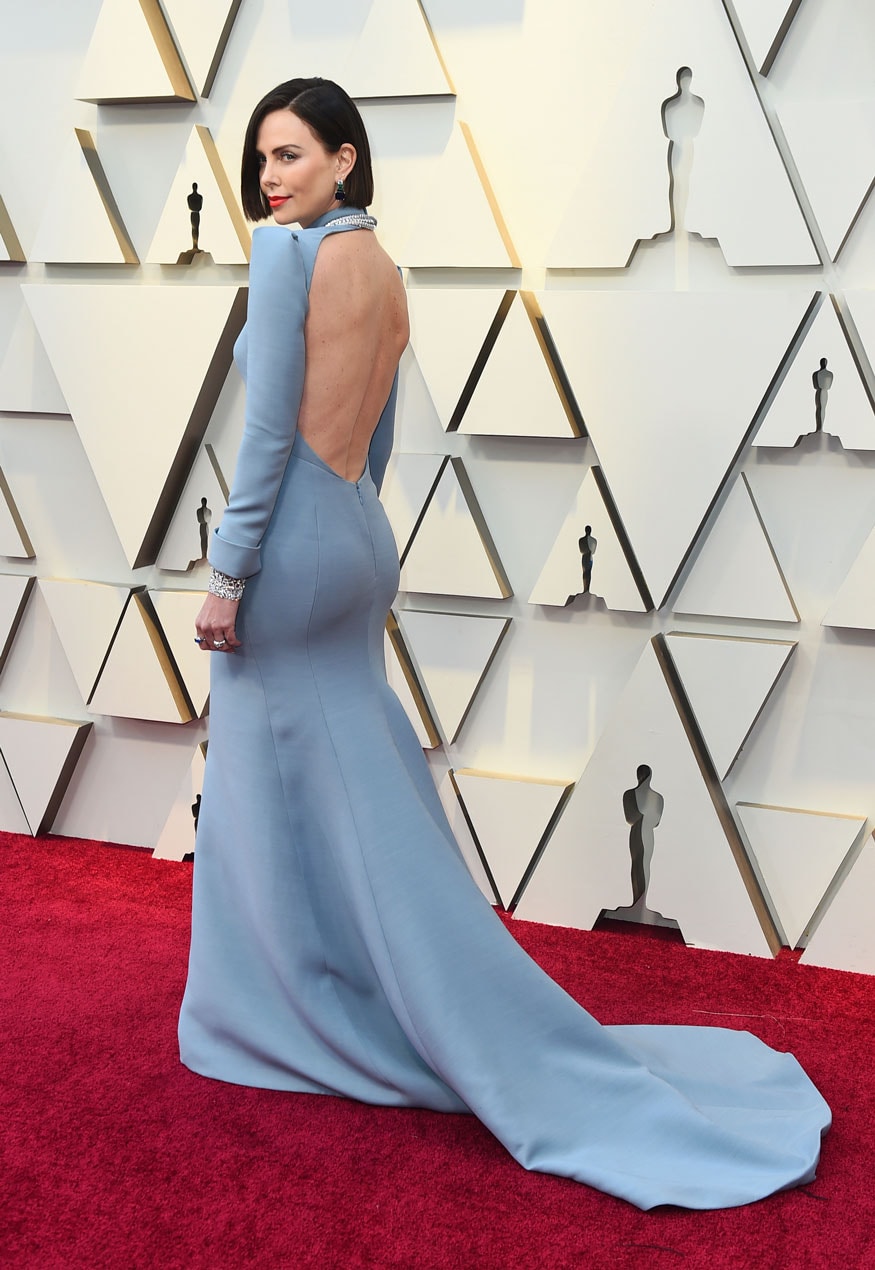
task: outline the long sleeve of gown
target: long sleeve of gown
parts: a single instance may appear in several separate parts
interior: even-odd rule
[[[272,514],[294,440],[304,384],[305,360],[304,323],[309,305],[303,256],[298,238],[282,227],[270,226],[257,229],[253,235],[247,325],[245,426],[228,506],[210,544],[209,561],[217,569],[234,577],[248,577],[260,571],[260,544]]]

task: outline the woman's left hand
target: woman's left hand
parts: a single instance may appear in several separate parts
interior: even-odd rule
[[[240,645],[235,632],[237,612],[239,607],[239,601],[222,598],[209,593],[195,620],[197,634],[196,638],[202,651],[234,652]]]

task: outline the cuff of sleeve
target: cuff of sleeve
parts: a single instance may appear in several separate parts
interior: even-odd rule
[[[260,551],[258,547],[247,547],[232,543],[222,538],[217,529],[212,536],[208,554],[209,563],[217,570],[235,578],[248,578],[261,570]]]

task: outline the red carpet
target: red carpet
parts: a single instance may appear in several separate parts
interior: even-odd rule
[[[740,1209],[705,1214],[666,1209],[647,1214],[572,1182],[523,1172],[473,1118],[371,1108],[339,1100],[242,1089],[197,1078],[178,1064],[174,1026],[185,973],[190,866],[154,861],[144,852],[78,841],[0,836],[2,1052],[0,1267],[160,1270],[335,1270],[473,1270],[584,1267],[749,1267],[761,1270],[875,1267],[875,1150],[875,978],[807,968],[788,956],[774,962],[691,950],[644,934],[582,933],[524,923],[511,924],[522,945],[603,1022],[721,1023],[747,1029],[798,1056],[832,1105],[835,1117],[816,1184]]]

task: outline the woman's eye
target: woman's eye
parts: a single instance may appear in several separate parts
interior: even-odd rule
[[[295,159],[295,154],[291,152],[283,152],[280,157],[284,160],[288,160],[290,161]]]

